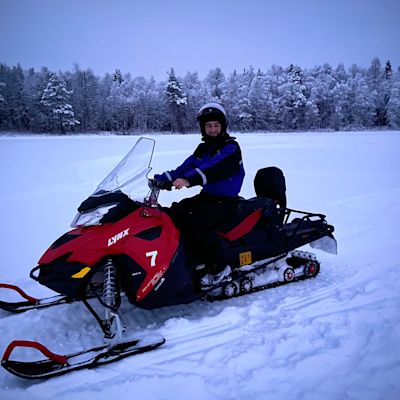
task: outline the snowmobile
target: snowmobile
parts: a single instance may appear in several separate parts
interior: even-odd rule
[[[105,345],[67,355],[55,354],[39,342],[15,340],[6,349],[1,363],[6,370],[22,378],[44,378],[58,375],[82,368],[91,368],[123,358],[155,349],[165,342],[163,337],[125,338],[129,331],[118,311],[123,297],[136,307],[147,309],[190,303],[199,299],[213,301],[235,297],[299,280],[315,277],[320,272],[320,264],[314,254],[298,249],[306,244],[336,254],[336,241],[333,235],[334,227],[328,224],[324,215],[280,207],[273,199],[261,196],[240,200],[236,216],[229,226],[221,227],[219,233],[226,262],[232,269],[231,275],[215,286],[204,288],[198,283],[205,273],[203,261],[188,253],[185,244],[186,240],[175,225],[168,208],[158,205],[160,188],[154,180],[148,178],[155,140],[141,137],[131,150],[80,206],[71,225],[73,229],[58,238],[43,255],[35,268],[31,270],[30,277],[58,293],[52,297],[36,299],[14,285],[0,284],[0,288],[18,292],[25,299],[16,303],[0,301],[0,308],[10,312],[18,312],[81,301],[95,318],[104,334]],[[17,361],[9,358],[17,347],[26,347],[38,350],[47,358],[38,361]],[[261,186],[269,183],[258,180],[255,193],[266,193]],[[95,310],[101,308],[102,316]]]

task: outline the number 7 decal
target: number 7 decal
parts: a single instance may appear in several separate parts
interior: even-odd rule
[[[155,267],[156,263],[156,258],[158,254],[158,250],[153,250],[155,251],[150,251],[146,253],[146,257],[151,257],[150,263],[151,267]]]

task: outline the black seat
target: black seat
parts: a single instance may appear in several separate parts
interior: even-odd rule
[[[275,167],[267,167],[257,171],[254,181],[254,187],[257,197],[262,197],[271,199],[277,202],[282,209],[286,208],[287,204],[286,193],[286,185],[285,178],[283,172],[279,168]]]

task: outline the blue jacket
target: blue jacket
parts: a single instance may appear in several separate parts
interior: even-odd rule
[[[155,175],[155,179],[159,180],[162,182],[173,181],[179,178],[184,178],[188,180],[191,186],[201,185],[203,187],[202,192],[210,195],[234,197],[238,195],[241,189],[245,174],[242,160],[241,149],[235,139],[227,134],[215,138],[205,137],[204,142],[199,145],[191,156],[190,156],[178,167],[175,170],[167,171],[160,175]]]

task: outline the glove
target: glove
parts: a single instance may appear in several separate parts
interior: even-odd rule
[[[170,180],[165,180],[165,179],[163,175],[155,175],[154,178],[149,180],[153,186],[161,190],[166,190],[171,191],[172,187],[172,182],[168,181]]]

